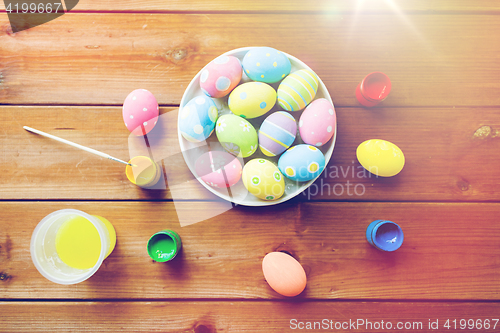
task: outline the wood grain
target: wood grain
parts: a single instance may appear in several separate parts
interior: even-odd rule
[[[488,318],[491,331],[495,322],[491,318],[498,318],[500,307],[499,303],[457,303],[425,302],[419,303],[403,302],[306,302],[302,303],[288,302],[196,302],[182,301],[180,302],[81,302],[77,303],[57,302],[39,302],[35,303],[11,302],[0,302],[1,320],[0,332],[88,332],[92,331],[105,332],[188,332],[200,333],[221,332],[283,332],[307,326],[307,322],[322,322],[326,319],[323,329],[317,324],[316,329],[307,329],[307,332],[335,331],[335,325],[339,326],[338,331],[348,331],[350,326],[360,332],[373,332],[375,327],[384,321],[383,328],[391,325],[396,329],[398,324],[409,327],[409,331],[429,331],[429,321],[438,325],[439,329],[433,332],[450,332],[444,326],[449,318],[453,332],[453,319],[457,319],[457,328],[460,328],[460,319],[474,319],[474,324],[478,322],[484,323]],[[483,329],[467,329],[468,332],[483,332],[488,330]],[[406,330],[395,330],[399,332]]]
[[[169,172],[175,180],[166,181],[164,176],[155,188],[146,190],[132,184],[125,176],[125,165],[105,159],[26,131],[21,127],[26,125],[103,152],[127,161],[133,157],[140,155],[150,156],[146,142],[143,138],[131,135],[124,125],[121,108],[85,107],[81,108],[69,107],[1,107],[0,118],[6,125],[0,138],[2,142],[3,152],[0,159],[6,173],[1,182],[2,199],[143,199],[154,200],[172,198],[170,188],[182,186],[176,193],[179,199],[211,199],[216,198],[198,183],[185,164],[178,144],[176,123],[177,109],[162,109],[162,116],[154,132],[148,136],[150,144],[162,148],[155,158],[158,162],[167,157],[162,166],[175,168],[176,172]],[[161,133],[161,138],[155,139],[156,133]],[[8,142],[16,143],[9,146]]]
[[[12,34],[6,16],[1,18],[0,49],[0,103],[6,104],[109,105],[121,105],[130,91],[141,87],[152,91],[162,105],[178,105],[182,95],[193,76],[210,61],[222,53],[240,47],[256,45],[268,45],[292,54],[309,65],[324,81],[337,106],[357,106],[354,90],[364,76],[373,71],[383,71],[392,79],[393,89],[384,106],[423,106],[500,105],[500,44],[491,42],[490,36],[500,32],[500,21],[496,15],[404,15],[296,14],[247,14],[235,15],[213,14],[113,14],[69,14],[35,28]]]
[[[263,257],[271,251],[288,251],[305,267],[308,280],[307,288],[297,299],[330,299],[455,300],[500,300],[500,287],[498,283],[500,250],[498,245],[500,226],[497,222],[500,211],[500,204],[366,203],[300,203],[261,208],[237,207],[224,212],[209,202],[188,203],[174,207],[174,203],[154,202],[1,202],[0,217],[3,226],[0,232],[0,299],[210,299],[283,299],[265,283],[261,267]],[[115,226],[118,237],[117,247],[93,277],[80,284],[68,286],[55,284],[45,279],[32,264],[29,249],[31,235],[38,222],[49,213],[62,208],[73,208],[108,218]],[[375,219],[388,219],[400,224],[405,234],[404,244],[399,250],[389,253],[377,250],[367,243],[365,233],[367,225]],[[166,228],[178,231],[183,241],[182,252],[173,262],[161,264],[152,262],[146,251],[146,242],[152,234]],[[184,227],[179,223],[192,222],[203,217],[207,220]]]
[[[418,0],[391,2],[384,0],[357,1],[345,0],[323,0],[308,2],[296,0],[276,1],[271,2],[263,0],[250,1],[237,0],[229,2],[222,0],[207,1],[197,0],[184,1],[180,0],[167,1],[155,0],[151,1],[137,0],[121,0],[108,3],[92,0],[80,0],[73,12],[86,11],[106,12],[113,11],[136,12],[151,12],[180,11],[185,12],[216,11],[233,13],[253,11],[286,13],[291,12],[352,12],[359,11],[364,12],[393,13],[395,9],[403,11],[430,13],[443,13],[495,12],[500,11],[500,6],[496,0],[478,0],[474,1],[458,0],[442,0],[438,1],[426,0],[416,1]],[[0,10],[4,10],[5,6],[1,2]]]
[[[162,108],[159,122],[153,132],[148,135],[149,151],[143,138],[131,136],[125,127],[119,107],[18,107],[2,106],[0,110],[0,121],[3,125],[0,134],[0,168],[4,169],[0,184],[0,199],[168,200],[216,200],[215,196],[199,184],[187,167],[181,154],[177,134],[177,108]],[[312,187],[301,194],[296,200],[404,201],[500,201],[500,171],[497,166],[500,161],[497,152],[500,148],[500,113],[498,108],[435,108],[384,108],[369,110],[358,108],[336,108],[338,119],[338,134],[333,156],[325,171]],[[138,155],[152,156],[166,169],[167,181],[163,178],[155,189],[144,190],[127,181],[122,165],[27,132],[22,129],[23,124],[107,153],[125,160]],[[406,164],[401,174],[391,178],[376,177],[363,170],[355,155],[356,148],[362,141],[380,137],[396,144],[405,152]]]
[[[306,322],[326,319],[341,323],[351,320],[422,322],[422,326],[405,331],[429,331],[429,320],[440,322],[436,332],[450,332],[443,326],[447,319],[498,319],[500,295],[500,253],[498,144],[500,124],[500,44],[494,41],[500,33],[500,3],[495,0],[392,1],[388,0],[244,1],[119,0],[111,2],[81,0],[71,13],[38,27],[13,35],[6,14],[0,18],[0,103],[14,106],[0,106],[0,301],[0,332],[279,332],[291,330],[290,319]],[[179,153],[176,124],[177,108],[183,93],[193,76],[216,56],[236,47],[268,45],[292,54],[312,67],[327,85],[335,103],[339,124],[336,150],[325,174],[306,192],[288,203],[264,208],[235,207],[212,196],[192,176]],[[32,231],[45,215],[62,208],[75,208],[110,219],[118,234],[117,247],[94,276],[76,286],[55,285],[41,276],[32,263],[29,248]],[[127,182],[121,165],[25,132],[21,125],[28,125],[122,158],[153,152],[169,176],[154,190],[143,190]],[[404,150],[407,163],[401,174],[390,179],[359,177],[354,151],[359,143],[369,138],[382,138],[394,142]],[[309,278],[306,290],[296,298],[286,299],[276,294],[264,280],[261,268],[262,258],[270,251],[287,251],[301,262]],[[120,107],[129,92],[140,87],[152,91],[162,106],[162,119],[148,138],[149,149],[141,138],[130,137],[123,124]],[[355,87],[367,73],[379,70],[389,74],[394,90],[379,108],[370,110],[359,108],[354,96]],[[392,254],[378,251],[365,242],[365,228],[371,221],[383,218],[400,223],[406,236],[402,248]],[[179,231],[184,249],[174,261],[166,264],[154,263],[145,252],[146,243],[151,234],[165,228]],[[374,332],[366,326],[359,331]],[[485,332],[477,327],[470,332]]]

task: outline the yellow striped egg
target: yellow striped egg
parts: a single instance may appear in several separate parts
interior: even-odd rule
[[[315,97],[318,87],[318,76],[312,71],[307,69],[303,69],[294,72],[286,77],[281,83],[278,88],[277,95],[279,105],[287,111],[298,111],[304,109]]]

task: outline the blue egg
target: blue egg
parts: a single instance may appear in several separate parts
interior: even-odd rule
[[[287,56],[281,52],[273,48],[267,47],[259,47],[251,49],[247,52],[243,59],[242,64],[244,71],[249,78],[255,81],[270,83],[275,83],[286,77],[291,72],[291,64]]]
[[[322,152],[317,148],[311,145],[301,144],[302,145],[297,145],[290,148],[281,156],[278,162],[278,166],[283,175],[294,181],[308,181],[314,179],[321,174],[325,167],[325,158]]]
[[[193,142],[200,142],[205,140],[213,133],[218,116],[218,111],[216,106],[212,99],[207,96],[203,95],[192,98],[180,111],[179,128],[181,135],[187,140]]]

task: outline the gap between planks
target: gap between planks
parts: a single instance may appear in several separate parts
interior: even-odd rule
[[[196,302],[209,302],[213,303],[220,302],[234,302],[257,303],[266,303],[270,302],[275,303],[356,303],[354,302],[363,303],[474,303],[478,304],[485,303],[500,303],[500,299],[496,300],[466,299],[380,299],[376,298],[354,299],[345,298],[339,299],[325,299],[303,298],[297,299],[292,297],[288,299],[280,299],[264,298],[260,299],[238,298],[156,298],[124,298],[110,299],[106,298],[78,299],[66,299],[62,298],[48,299],[4,298],[0,298],[0,302],[13,303],[21,302],[42,303],[46,302],[53,303],[141,303],[147,302],[150,303],[162,303],[187,302],[191,303]]]
[[[201,15],[215,14],[236,15],[253,15],[257,14],[264,15],[330,15],[334,14],[343,15],[395,15],[400,14],[390,10],[366,10],[358,12],[355,10],[294,10],[289,11],[269,10],[244,10],[240,11],[236,10],[207,10],[203,11],[159,10],[111,10],[107,11],[99,10],[72,10],[69,12],[65,12],[65,14],[163,14],[167,15],[176,14],[182,15],[186,14]],[[500,15],[500,10],[412,10],[406,10],[402,9],[400,12],[406,15],[493,15]],[[1,9],[0,13],[7,13],[6,9]]]

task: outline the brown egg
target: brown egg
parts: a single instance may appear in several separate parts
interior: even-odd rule
[[[262,267],[265,279],[271,287],[274,290],[278,293],[285,296],[295,296],[301,293],[305,289],[307,280],[305,272],[300,263],[291,256],[285,253],[279,252],[271,252],[266,255],[263,260]]]

